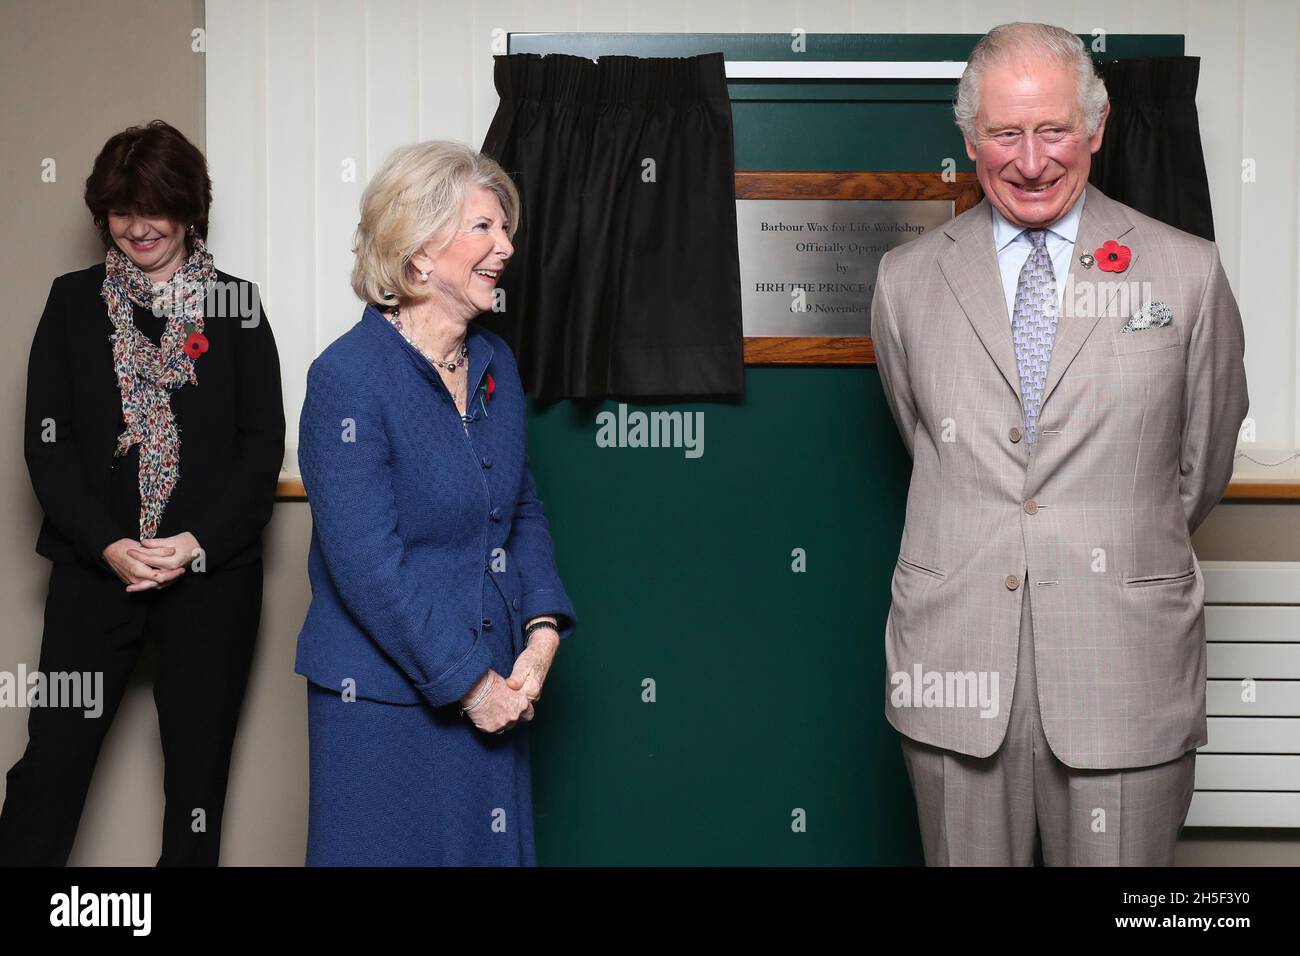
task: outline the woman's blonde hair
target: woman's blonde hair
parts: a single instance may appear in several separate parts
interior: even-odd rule
[[[421,297],[427,287],[417,282],[410,264],[411,256],[434,237],[442,236],[442,249],[454,239],[466,196],[470,186],[480,186],[492,192],[500,202],[511,238],[518,227],[521,203],[514,183],[495,160],[457,142],[431,141],[399,147],[392,152],[364,190],[361,200],[361,216],[354,239],[355,260],[351,278],[352,289],[364,302],[388,305],[401,304]]]

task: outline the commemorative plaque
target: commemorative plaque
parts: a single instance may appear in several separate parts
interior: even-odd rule
[[[871,302],[878,265],[885,252],[940,227],[954,215],[952,200],[737,200],[737,214],[744,331],[745,336],[869,336]]]
[[[890,249],[925,235],[980,202],[981,194],[974,172],[737,171],[736,178],[738,243],[746,365],[873,365],[874,351],[869,337],[871,303],[880,259]]]

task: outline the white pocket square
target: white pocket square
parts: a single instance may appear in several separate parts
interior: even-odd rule
[[[1121,332],[1132,332],[1161,327],[1169,325],[1173,319],[1173,313],[1169,306],[1161,301],[1156,300],[1149,303],[1141,309],[1122,327]]]

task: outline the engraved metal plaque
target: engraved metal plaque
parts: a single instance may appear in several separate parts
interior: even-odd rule
[[[937,228],[954,216],[953,200],[741,200],[736,201],[744,335],[749,336],[867,336],[870,332],[871,299],[879,263],[886,251]]]

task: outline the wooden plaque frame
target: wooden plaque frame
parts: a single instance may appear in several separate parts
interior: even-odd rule
[[[918,172],[861,172],[737,171],[735,175],[735,199],[842,200],[953,200],[955,216],[976,205],[983,195],[974,173],[945,174]],[[844,366],[874,365],[874,354],[869,336],[746,336],[744,340],[744,358],[746,366],[798,366],[821,365]]]

